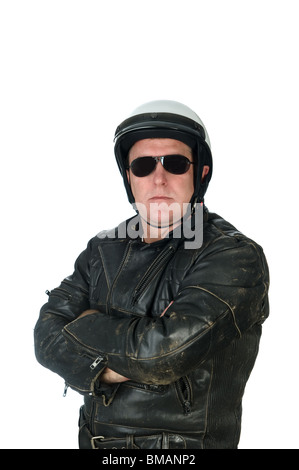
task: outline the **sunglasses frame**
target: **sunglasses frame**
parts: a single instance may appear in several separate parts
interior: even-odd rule
[[[194,162],[191,162],[185,155],[177,154],[168,154],[170,155],[158,156],[157,157],[151,156],[144,156],[138,157],[132,161],[130,165],[127,166],[127,170],[131,169],[132,173],[137,177],[144,177],[148,176],[155,170],[158,163],[160,161],[162,165],[165,170],[171,174],[177,175],[181,175],[187,173],[190,167],[190,165],[194,164]],[[175,157],[173,156],[178,156],[184,158],[185,162],[186,160],[187,167],[185,171],[181,173],[175,173],[167,169],[164,165],[164,161],[165,157]],[[152,170],[148,173],[144,175],[139,176],[135,174],[133,168],[132,170],[132,165],[134,165],[134,162],[139,161],[145,158],[150,158],[156,161],[155,165]]]

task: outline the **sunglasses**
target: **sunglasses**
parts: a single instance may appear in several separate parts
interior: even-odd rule
[[[160,161],[164,169],[170,173],[178,175],[186,173],[189,169],[191,164],[195,164],[186,157],[178,154],[179,155],[169,155],[156,157],[148,156],[139,157],[132,161],[132,162],[128,167],[136,177],[144,177],[150,175],[155,169],[158,162]]]

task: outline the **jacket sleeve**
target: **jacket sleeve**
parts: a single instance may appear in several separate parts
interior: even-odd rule
[[[188,373],[216,351],[226,346],[256,324],[261,324],[268,317],[268,295],[269,277],[267,263],[261,248],[252,241],[234,238],[224,246],[218,247],[216,241],[194,265],[183,281],[179,292],[164,316],[157,318],[132,316],[119,312],[113,316],[102,313],[97,313],[75,320],[64,327],[63,335],[78,345],[94,348],[104,363],[117,372],[134,380],[151,384],[167,384]]]
[[[64,378],[65,383],[81,393],[88,393],[93,391],[94,383],[97,377],[103,369],[98,353],[95,349],[81,346],[78,342],[74,342],[68,338],[63,333],[64,327],[75,319],[84,311],[90,308],[89,299],[89,283],[90,263],[92,255],[92,239],[86,249],[77,259],[75,265],[74,273],[62,281],[61,285],[50,292],[48,301],[41,309],[39,317],[34,330],[34,336],[35,354],[39,363]]]

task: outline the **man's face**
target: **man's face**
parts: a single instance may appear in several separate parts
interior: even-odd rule
[[[138,177],[134,175],[130,168],[127,172],[128,179],[134,196],[137,208],[143,218],[154,225],[159,225],[164,226],[173,222],[180,220],[186,210],[186,203],[189,203],[194,191],[193,178],[193,165],[190,165],[186,173],[177,175],[169,172],[164,169],[159,160],[153,172],[144,177]],[[133,145],[129,153],[129,164],[138,157],[150,156],[183,155],[193,162],[191,148],[182,142],[172,139],[157,138],[140,140]]]

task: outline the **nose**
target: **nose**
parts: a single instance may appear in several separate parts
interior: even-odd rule
[[[154,182],[156,185],[163,184],[161,185],[166,184],[167,180],[167,172],[164,168],[161,162],[160,157],[158,161],[154,170],[153,175]]]

